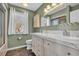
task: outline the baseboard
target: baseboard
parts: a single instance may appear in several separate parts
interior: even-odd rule
[[[14,50],[20,48],[26,47],[26,45],[24,45],[20,46],[11,48],[8,48],[7,51]]]

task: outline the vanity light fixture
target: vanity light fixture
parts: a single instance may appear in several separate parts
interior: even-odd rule
[[[44,10],[45,14],[46,13],[52,8],[55,7],[61,3],[51,3],[53,4],[48,4]]]
[[[23,3],[23,6],[27,7],[29,5],[27,3]]]

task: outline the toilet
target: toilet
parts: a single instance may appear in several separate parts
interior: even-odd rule
[[[32,39],[28,39],[30,40],[26,40],[26,47],[27,45],[26,49],[28,50],[32,49]]]

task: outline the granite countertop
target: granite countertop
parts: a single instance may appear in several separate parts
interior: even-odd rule
[[[54,34],[42,33],[33,33],[30,35],[35,35],[47,40],[51,40],[49,41],[54,42],[62,44],[76,49],[79,49],[79,37],[73,37],[60,35]]]

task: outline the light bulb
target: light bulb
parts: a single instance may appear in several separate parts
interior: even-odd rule
[[[47,5],[47,9],[50,9],[52,7],[49,5]]]
[[[28,4],[26,3],[24,3],[23,6],[28,6]]]
[[[56,6],[57,4],[56,3],[52,3],[52,6]]]
[[[44,12],[47,12],[47,9],[45,7]]]

